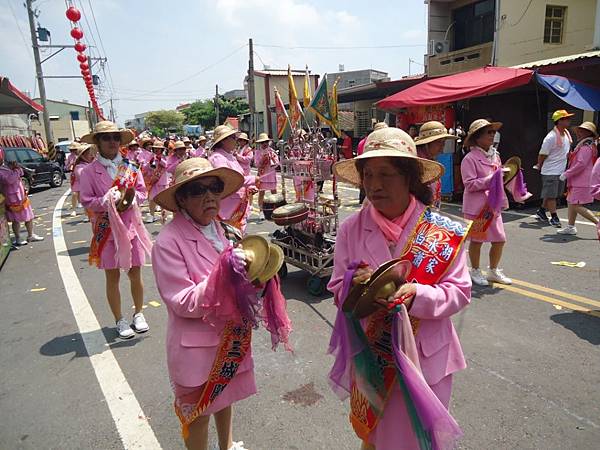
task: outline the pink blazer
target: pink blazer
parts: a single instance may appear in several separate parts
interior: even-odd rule
[[[66,169],[70,171],[73,170],[73,167],[72,167],[77,157],[77,156],[76,152],[72,151],[74,152],[69,153],[66,158],[65,165]]]
[[[112,187],[113,181],[104,167],[97,159],[91,163],[85,166],[81,173],[80,184],[80,201],[84,208],[89,209],[96,213],[106,212],[107,208],[102,204],[102,200],[107,191]],[[147,193],[143,178],[141,175],[137,177],[136,192],[135,197],[137,205],[141,205],[147,198]],[[135,218],[133,209],[129,209],[120,214],[124,223],[129,229],[133,229],[133,222]],[[95,217],[92,217],[92,225],[95,225]],[[113,239],[112,234],[109,240]]]
[[[589,188],[590,184],[594,160],[597,156],[597,152],[596,148],[588,143],[582,145],[578,145],[571,157],[568,169],[563,173],[567,180],[567,186],[570,187]]]
[[[152,264],[158,290],[167,308],[168,314],[166,351],[169,374],[172,381],[183,386],[199,386],[206,382],[218,348],[222,326],[215,327],[203,321],[201,317],[207,312],[200,306],[208,277],[218,259],[219,255],[212,245],[181,213],[177,213],[172,221],[161,230],[152,251]],[[239,367],[238,373],[253,369],[253,360],[250,352]],[[220,226],[216,224],[223,243],[227,243]]]
[[[255,177],[250,175],[243,177],[245,178],[243,187],[231,195],[221,200],[219,215],[225,220],[230,218],[240,203],[245,194],[245,188],[255,187]],[[208,158],[214,168],[223,167],[227,167],[236,171],[243,175],[244,173],[242,168],[234,155],[227,152],[219,148],[215,148]]]
[[[277,183],[276,174],[276,168],[279,164],[279,160],[275,151],[270,147],[266,149],[257,148],[254,153],[254,161],[256,168],[260,170],[263,164],[267,164],[265,171],[261,175],[261,181],[265,183]],[[268,163],[264,160],[267,158],[271,159]]]
[[[235,155],[237,160],[242,168],[245,176],[250,175],[251,169],[251,163],[254,157],[254,152],[250,146],[246,145]]]
[[[497,154],[495,155],[494,160],[490,162],[481,149],[472,146],[470,151],[465,157],[461,163],[461,174],[464,187],[462,210],[464,214],[476,216],[487,202],[488,196],[488,190],[493,174],[502,164]],[[508,206],[508,201],[506,195],[503,191],[506,206]]]
[[[595,199],[600,200],[600,157],[594,165],[591,176],[591,182],[590,180],[591,190],[591,194]]]
[[[421,319],[416,339],[420,362],[424,377],[429,385],[434,385],[446,376],[465,368],[466,364],[459,340],[450,318],[469,304],[471,297],[471,281],[466,264],[465,251],[461,249],[454,262],[436,285],[417,285],[417,293],[410,310],[410,315]],[[334,271],[327,288],[334,294],[337,303],[342,286],[343,277],[349,263],[353,261],[365,261],[374,269],[394,257],[399,257],[416,224],[425,206],[418,201],[415,211],[406,226],[392,255],[386,240],[366,208],[352,215],[343,222],[337,234],[334,258]]]
[[[172,176],[174,176],[175,170],[179,163],[183,161],[183,159],[179,159],[178,157],[173,154],[174,155],[170,155],[167,159],[167,167],[166,171]]]
[[[12,205],[21,204],[25,199],[25,191],[21,179],[23,175],[23,170],[19,167],[12,170],[6,166],[1,165],[0,168],[0,187],[3,194],[6,198],[6,205]]]
[[[77,192],[80,190],[81,178],[82,173],[86,166],[90,164],[86,162],[82,160],[73,168],[73,183],[71,187],[72,191]]]

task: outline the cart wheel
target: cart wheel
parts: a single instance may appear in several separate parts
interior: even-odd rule
[[[287,265],[284,261],[278,272],[280,279],[284,279],[286,278],[288,274],[288,270]]]
[[[314,275],[308,279],[307,288],[310,294],[314,296],[322,296],[325,292],[329,277],[322,278]]]

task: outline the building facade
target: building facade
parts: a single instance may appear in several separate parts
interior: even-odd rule
[[[382,81],[387,81],[390,79],[387,72],[370,69],[362,69],[364,70],[343,71],[327,74],[327,82],[329,87],[332,86],[335,81],[339,79],[338,84],[338,89],[344,89]]]
[[[95,115],[89,107],[72,103],[65,101],[47,100],[46,105],[55,142],[72,141],[90,132],[95,121]],[[41,120],[31,120],[31,130],[41,134],[45,142],[47,141],[43,124]],[[39,103],[41,99],[37,98],[33,100]]]
[[[125,128],[131,129],[140,132],[146,129],[145,121],[145,117],[150,113],[145,111],[144,113],[136,114],[133,119],[129,119],[124,122]]]

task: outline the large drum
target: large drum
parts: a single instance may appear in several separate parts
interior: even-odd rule
[[[266,220],[272,220],[272,214],[274,210],[282,206],[287,205],[282,194],[267,194],[264,198],[262,210]]]
[[[272,214],[272,219],[275,224],[282,226],[290,225],[302,222],[307,218],[309,214],[309,210],[307,206],[303,203],[295,203],[291,204],[288,204],[275,209]]]

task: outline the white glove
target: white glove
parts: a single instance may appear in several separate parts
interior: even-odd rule
[[[116,203],[120,200],[121,196],[121,192],[116,186],[112,186],[107,192],[102,199],[102,203],[103,205],[107,205],[111,199]]]
[[[566,177],[564,173],[562,173],[559,177],[560,181],[565,181],[566,179]]]
[[[506,173],[510,172],[510,168],[506,167],[502,167],[502,172],[504,173]]]
[[[246,265],[246,254],[242,247],[237,247],[232,250],[232,252],[233,256],[240,262],[245,265]]]

